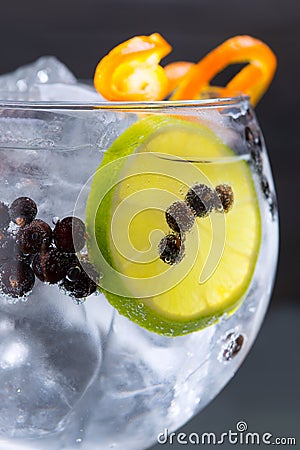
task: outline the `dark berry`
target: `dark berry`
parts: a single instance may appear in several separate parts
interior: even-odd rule
[[[230,185],[224,184],[220,184],[222,185],[218,185],[215,189],[220,200],[222,205],[222,209],[226,214],[232,208],[234,201],[234,194],[232,189]]]
[[[86,298],[97,290],[97,285],[95,281],[90,278],[87,272],[91,272],[89,271],[92,270],[92,266],[88,263],[84,263],[86,264],[74,266],[69,269],[66,276],[62,282],[61,287],[67,291],[69,295],[77,299]]]
[[[228,336],[229,340],[229,342],[223,353],[223,357],[226,361],[230,361],[233,358],[238,354],[242,347],[244,342],[244,338],[243,335],[239,334],[239,335],[235,337],[232,334]]]
[[[2,202],[0,202],[0,230],[4,230],[9,226],[10,220],[9,209],[7,205]]]
[[[254,147],[251,151],[251,156],[252,162],[254,166],[255,171],[259,174],[262,174],[263,170],[263,161],[261,152],[258,148]]]
[[[193,186],[188,191],[185,198],[186,202],[194,212],[196,216],[201,217],[205,217],[217,207],[219,203],[219,200],[217,196],[215,191],[206,185],[200,183]]]
[[[256,146],[261,149],[262,147],[262,143],[261,138],[259,132],[256,132],[252,131],[250,127],[246,127],[245,130],[245,137],[247,144],[249,148]]]
[[[188,231],[191,229],[194,223],[195,219],[193,212],[190,208],[185,202],[181,201],[174,202],[167,210],[165,214],[167,223],[172,230],[176,232],[181,233]]]
[[[266,176],[264,175],[262,175],[261,178],[261,188],[264,195],[266,199],[269,199],[271,193],[269,183]]]
[[[1,267],[0,276],[0,283],[1,289],[3,293],[10,296],[14,298],[23,297],[27,293],[31,291],[34,285],[35,281],[35,277],[33,271],[30,266],[21,262],[17,261],[12,261],[5,264]]]
[[[277,208],[277,202],[276,197],[274,193],[270,193],[270,197],[268,198],[269,208],[272,218],[272,220],[274,220],[276,216]]]
[[[15,245],[15,249],[14,258],[15,259],[19,261],[23,262],[28,265],[32,265],[31,264],[33,260],[34,255],[32,254],[25,254],[20,251],[17,245]]]
[[[48,248],[51,243],[52,237],[52,231],[49,225],[44,221],[39,219],[35,219],[29,224],[20,229],[17,235],[17,244],[21,252],[25,254],[31,254],[38,253],[42,248],[44,249]]]
[[[12,259],[13,259],[15,251],[15,241],[12,236],[11,236],[7,233],[0,231],[0,265]]]
[[[247,120],[249,123],[252,119],[253,121],[254,116],[253,118],[253,112],[248,108],[246,111],[245,115],[244,116]]]
[[[248,127],[245,127],[245,138],[248,145],[251,146],[254,144],[254,135],[250,127],[246,126]]]
[[[37,213],[37,206],[35,202],[31,199],[27,197],[19,197],[11,204],[9,209],[10,219],[19,226],[23,226],[30,223],[36,217]]]
[[[0,231],[0,265],[13,260],[18,261],[24,262],[30,265],[31,261],[28,257],[28,255],[24,255],[19,249],[13,236],[6,232]]]
[[[161,239],[158,248],[160,259],[167,264],[172,265],[178,263],[183,259],[184,253],[184,245],[180,237],[173,234],[170,234]]]
[[[51,243],[52,237],[52,231],[49,225],[45,222],[39,219],[35,219],[29,224],[20,229],[17,235],[17,243],[19,248],[22,253],[27,254],[34,254],[39,252],[42,248],[45,249],[49,247]]]
[[[48,248],[50,249],[44,250],[40,253],[36,254],[33,260],[32,265],[33,270],[35,274],[41,281],[46,282],[53,284],[57,283],[65,277],[69,268],[72,263],[70,261],[70,255],[65,254],[54,248]]]
[[[80,251],[84,247],[85,243],[85,226],[81,219],[74,217],[67,217],[57,222],[53,232],[54,242],[57,248],[61,251],[69,253]]]

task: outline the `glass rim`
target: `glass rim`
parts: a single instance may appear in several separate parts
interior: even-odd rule
[[[248,95],[239,95],[234,97],[222,97],[194,100],[183,100],[171,101],[167,100],[159,101],[115,101],[84,102],[62,101],[32,101],[0,100],[0,109],[17,109],[48,110],[85,110],[89,111],[96,110],[110,110],[129,111],[179,109],[184,108],[216,108],[232,106],[238,106],[244,103],[250,105],[250,100]]]

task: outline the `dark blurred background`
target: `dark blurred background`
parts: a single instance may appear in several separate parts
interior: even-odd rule
[[[300,84],[300,0],[253,0],[248,2],[239,0],[54,0],[49,1],[27,0],[11,0],[1,4],[0,49],[0,73],[8,72],[43,55],[54,55],[60,59],[81,79],[91,79],[96,65],[100,58],[118,43],[135,35],[159,32],[173,45],[173,51],[164,62],[169,62],[182,59],[197,61],[207,52],[229,37],[238,34],[250,34],[268,43],[277,55],[279,66],[273,84],[256,110],[268,147],[278,194],[281,228],[280,262],[272,301],[264,326],[252,351],[235,378],[209,407],[185,427],[182,431],[212,431],[221,432],[234,427],[236,420],[246,420],[253,431],[268,431],[276,435],[297,436],[300,420],[300,367],[299,354],[300,332],[300,313],[298,288],[299,274],[300,204],[299,200],[300,138],[299,88]]]

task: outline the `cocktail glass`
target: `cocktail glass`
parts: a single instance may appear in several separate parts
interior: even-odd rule
[[[233,376],[250,349],[261,325],[271,293],[276,268],[278,245],[278,220],[273,181],[262,134],[247,97],[212,99],[198,101],[143,103],[86,103],[4,102],[0,103],[0,201],[9,204],[20,196],[32,197],[38,206],[38,217],[54,226],[58,219],[72,215],[86,219],[86,205],[96,171],[106,151],[127,128],[146,117],[161,116],[203,125],[212,131],[232,152],[232,156],[216,160],[209,153],[197,157],[197,148],[192,156],[183,152],[179,157],[162,158],[164,149],[154,156],[157,169],[167,163],[169,178],[174,172],[184,188],[178,192],[178,199],[183,200],[187,188],[198,180],[190,177],[188,167],[206,174],[206,167],[217,167],[221,173],[236,164],[243,163],[251,175],[260,215],[261,241],[251,281],[243,297],[243,303],[234,313],[221,316],[217,322],[196,332],[176,337],[163,336],[146,330],[118,313],[107,301],[104,294],[92,294],[84,301],[75,301],[57,285],[36,281],[33,289],[28,296],[17,300],[1,293],[0,340],[0,449],[101,450],[112,448],[131,450],[148,448],[165,428],[172,432],[207,405]],[[249,208],[236,198],[235,208]],[[11,225],[11,234],[18,230]]]

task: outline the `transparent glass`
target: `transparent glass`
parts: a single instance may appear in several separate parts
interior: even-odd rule
[[[223,316],[213,325],[184,336],[171,337],[163,336],[148,331],[119,314],[107,301],[104,294],[92,294],[83,302],[75,301],[55,284],[43,283],[37,279],[31,293],[20,300],[0,293],[0,449],[56,450],[65,449],[102,450],[113,449],[140,450],[150,447],[165,428],[171,432],[182,425],[214,398],[235,373],[250,349],[261,325],[271,293],[276,268],[278,247],[278,219],[275,192],[268,158],[259,125],[246,97],[231,99],[220,99],[185,102],[72,104],[72,103],[0,103],[0,201],[9,204],[21,196],[33,198],[38,207],[38,216],[53,227],[57,219],[75,214],[85,220],[85,207],[94,175],[106,151],[127,128],[144,117],[159,115],[201,124],[210,129],[232,150],[232,156],[216,161],[208,153],[205,159],[187,155],[180,160],[182,174],[188,165],[204,169],[208,165],[218,165],[221,169],[241,161],[249,168],[258,200],[261,222],[261,242],[253,275],[242,304],[233,314]],[[170,158],[169,164],[178,165],[176,158]],[[17,226],[11,226],[11,234],[17,234]],[[185,194],[179,191],[178,198],[183,199]]]

